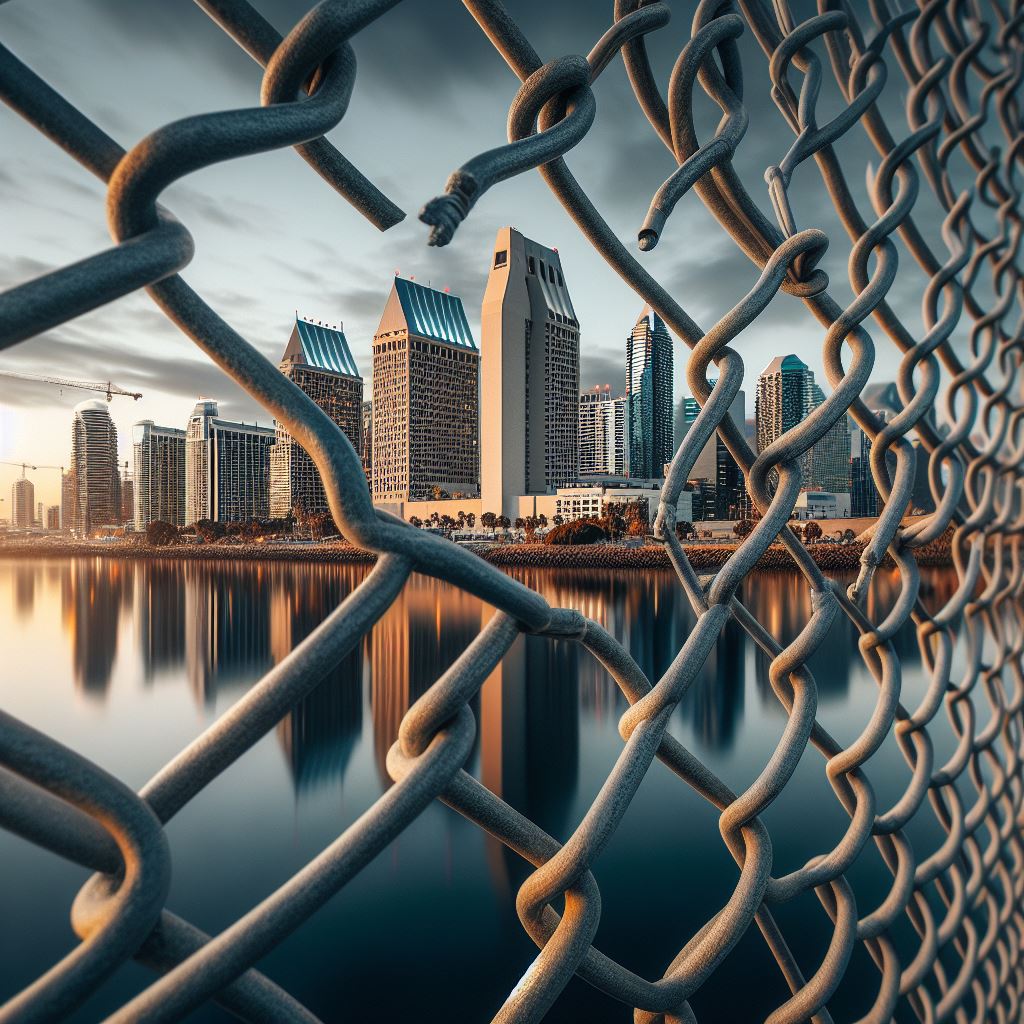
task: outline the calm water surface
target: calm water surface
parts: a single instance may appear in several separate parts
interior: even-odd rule
[[[366,567],[259,564],[143,563],[81,558],[73,561],[0,561],[0,706],[76,749],[137,788],[217,718],[360,582]],[[492,609],[448,585],[414,576],[400,598],[354,653],[262,741],[189,804],[166,827],[174,859],[169,908],[214,935],[270,893],[327,845],[390,785],[384,760],[406,709],[474,638]],[[328,1022],[380,1020],[488,1021],[537,952],[516,918],[514,899],[526,872],[522,862],[454,812],[436,803],[308,923],[258,965]],[[627,703],[603,668],[574,644],[522,637],[473,706],[480,727],[469,769],[501,797],[563,841],[586,812],[622,748],[616,724]],[[640,974],[657,979],[687,939],[722,906],[738,873],[721,840],[715,810],[656,762],[595,870],[603,906],[597,946]],[[737,791],[751,784],[774,749],[786,720],[768,682],[767,661],[732,623],[672,720],[671,731]],[[669,572],[522,570],[516,575],[555,604],[576,607],[611,630],[652,678],[663,673],[694,626],[694,616]],[[41,973],[74,944],[68,910],[87,873],[0,831],[0,1002]],[[776,876],[831,847],[849,824],[824,776],[822,757],[810,750],[786,792],[764,817],[773,835]],[[702,1022],[753,1021],[787,997],[783,981],[755,927],[691,1002]],[[874,705],[876,686],[857,654],[853,628],[841,617],[811,664],[820,692],[819,720],[839,741],[850,742],[865,726]],[[741,598],[778,637],[791,638],[810,614],[806,587],[795,574],[766,573],[747,580]],[[807,975],[817,968],[832,929],[811,893],[779,911],[778,917]],[[574,980],[549,1015],[551,1021],[630,1021],[630,1010]],[[146,968],[127,965],[75,1015],[75,1021],[97,1021],[153,978]],[[831,1004],[845,1020],[864,1012],[875,995],[877,974],[859,946],[848,979]],[[909,773],[891,738],[868,766],[881,809],[903,792]],[[866,912],[875,907],[888,878],[872,848],[850,874]],[[924,686],[916,640],[909,630],[897,641],[908,704]],[[953,573],[941,569],[924,577],[929,602],[941,602],[956,589]],[[883,572],[873,598],[873,618],[890,602],[895,580]],[[931,846],[938,839],[934,824],[914,822],[913,839]],[[942,722],[936,735],[936,764],[954,745]],[[204,1023],[231,1019],[211,1006],[190,1018]]]

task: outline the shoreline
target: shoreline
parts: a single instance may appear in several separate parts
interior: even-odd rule
[[[96,557],[131,560],[297,562],[317,564],[373,564],[377,557],[374,553],[343,543],[334,542],[308,545],[272,544],[195,544],[154,547],[143,544],[55,540],[49,539],[0,541],[0,559]],[[604,544],[565,546],[538,544],[485,544],[468,549],[498,568],[615,569],[672,569],[666,550],[659,544],[630,547]],[[854,542],[848,545],[820,544],[807,546],[817,566],[826,571],[847,571],[859,569],[863,543]],[[694,570],[717,570],[738,547],[737,543],[706,545],[683,545]],[[916,551],[917,563],[922,566],[952,566],[950,543],[945,537]],[[782,544],[773,544],[757,562],[757,569],[795,570],[796,564]],[[883,565],[894,565],[888,556]]]

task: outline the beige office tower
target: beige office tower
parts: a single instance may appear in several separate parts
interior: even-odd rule
[[[315,402],[342,430],[358,454],[361,447],[361,426],[363,395],[363,379],[359,374],[342,327],[335,327],[297,317],[279,367],[281,371]],[[276,441],[271,451],[270,464],[270,517],[286,518],[298,509],[307,514],[330,512],[325,489],[319,472],[309,455],[280,423],[276,423]]]
[[[372,489],[374,503],[385,503],[427,499],[436,494],[469,497],[478,494],[479,468],[479,354],[472,336],[461,299],[454,295],[396,277],[373,342]]]
[[[24,474],[24,466],[22,475],[12,487],[10,526],[15,527],[30,528],[33,524],[34,484]]]
[[[558,253],[528,239],[509,226],[498,231],[482,308],[481,465],[482,511],[517,517],[519,495],[546,493],[579,479],[579,326],[565,282]]]

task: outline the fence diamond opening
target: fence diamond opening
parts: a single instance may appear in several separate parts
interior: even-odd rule
[[[649,681],[612,634],[572,609],[557,608],[470,553],[373,509],[357,454],[328,417],[177,276],[194,253],[190,233],[158,200],[167,185],[207,165],[289,145],[351,205],[383,231],[404,214],[322,136],[343,118],[356,76],[352,38],[377,17],[402,18],[397,0],[324,0],[282,38],[246,0],[196,0],[264,69],[258,107],[199,115],[161,126],[127,151],[1,46],[0,94],[9,106],[106,183],[112,247],[0,294],[0,349],[143,287],[163,312],[307,448],[323,476],[334,517],[348,538],[380,555],[371,574],[310,636],[136,794],[88,760],[5,713],[0,718],[0,825],[95,872],[71,908],[79,946],[0,1009],[0,1021],[59,1020],[131,957],[154,969],[157,978],[109,1019],[170,1021],[213,999],[244,1020],[311,1021],[317,1018],[251,966],[319,908],[435,800],[441,800],[534,866],[518,895],[518,917],[539,950],[495,1020],[539,1021],[574,974],[611,995],[643,1021],[694,1021],[688,1000],[751,928],[759,929],[792,995],[767,1018],[772,1022],[829,1021],[828,1003],[860,943],[877,966],[868,1021],[1022,1020],[1024,848],[1021,835],[1024,737],[1022,489],[1022,304],[1020,176],[1024,147],[1019,87],[1024,71],[1024,9],[1018,0],[922,0],[911,10],[885,0],[819,0],[817,14],[798,24],[787,0],[700,0],[665,94],[649,63],[645,38],[669,25],[668,5],[615,0],[611,25],[589,53],[543,60],[498,0],[463,0],[470,13],[522,83],[509,108],[508,145],[467,160],[420,213],[434,245],[449,244],[482,192],[535,167],[592,245],[689,348],[687,379],[702,409],[670,467],[655,528],[699,621],[664,677]],[[281,719],[372,628],[414,571],[442,578],[498,608],[491,622],[406,714],[387,766],[396,783],[315,859],[221,934],[209,937],[166,907],[171,854],[162,826]],[[468,704],[520,633],[575,640],[600,660],[628,698],[618,763],[571,835],[550,837],[464,771],[476,726]],[[720,811],[721,842],[740,870],[733,892],[717,914],[681,944],[661,978],[641,978],[593,946],[601,903],[592,869],[655,758]],[[643,252],[657,245],[677,204],[702,202],[753,264],[750,291],[705,332],[610,229],[563,159],[599,118],[591,83],[620,57],[641,110],[679,165],[653,198],[637,239]],[[736,794],[666,731],[667,723],[730,617],[771,657],[770,681],[788,719],[777,749],[745,791]],[[872,438],[871,471],[886,505],[847,593],[826,578],[786,525],[798,495],[803,454],[846,414]],[[823,362],[833,392],[804,421],[757,454],[727,412],[744,379],[743,334],[780,290],[799,299],[821,325]],[[742,468],[761,519],[718,573],[699,578],[675,535],[676,503],[699,451],[716,430]],[[785,789],[801,756],[812,746],[850,824],[841,840],[802,865],[776,863],[762,813]],[[816,722],[816,684],[805,664],[836,616],[848,616],[860,633],[859,652],[878,685],[873,712],[855,741],[843,747]],[[789,550],[812,593],[812,614],[795,640],[784,648],[736,597],[738,585],[776,538]],[[755,189],[742,182],[732,163],[749,131],[738,38],[750,33],[767,55],[772,97],[794,134]],[[849,303],[835,299],[819,260],[840,238],[798,221],[795,189],[829,196],[849,239]],[[817,963],[798,963],[772,910],[813,889],[833,929]],[[950,528],[959,590],[940,608],[922,594],[915,552]],[[861,401],[880,345],[898,348],[901,412],[886,423]],[[903,705],[894,633],[912,620],[931,681],[919,706]],[[880,806],[871,784],[872,755],[891,733],[907,760],[908,785],[893,806]],[[903,262],[917,261],[923,330],[905,325],[887,299]],[[866,904],[846,875],[874,847],[892,875],[884,900]],[[885,557],[899,568],[900,596],[881,622],[868,619],[866,591]],[[865,168],[844,166],[833,145],[860,132],[878,153],[868,168],[869,209],[848,183]],[[935,512],[905,527],[918,446],[926,449]],[[700,90],[722,110],[714,137],[699,138],[693,106]],[[931,725],[944,713],[959,742],[946,764],[937,763]],[[909,840],[907,824],[931,814],[946,838],[930,849]],[[914,217],[924,195],[943,212],[940,246]],[[825,121],[816,101],[830,73],[844,103]],[[909,924],[917,938],[913,956],[900,955],[893,933]]]

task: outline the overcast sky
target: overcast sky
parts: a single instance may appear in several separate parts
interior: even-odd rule
[[[482,199],[446,249],[429,248],[416,212],[470,156],[505,141],[506,116],[519,83],[457,0],[408,0],[353,39],[359,70],[350,111],[329,139],[408,213],[404,222],[384,234],[372,228],[289,149],[203,169],[165,192],[163,201],[189,226],[197,254],[182,275],[230,322],[271,359],[282,353],[296,311],[316,319],[342,323],[370,394],[370,345],[395,271],[460,294],[479,344],[480,307],[495,231],[505,223],[558,250],[581,325],[582,384],[623,388],[625,339],[644,304],[591,249],[535,171],[497,186]],[[189,0],[15,0],[0,4],[0,40],[127,148],[162,124],[191,114],[258,104],[260,68]],[[144,395],[143,400],[115,399],[110,409],[121,438],[121,462],[130,457],[130,425],[141,417],[182,427],[198,395],[220,399],[223,414],[270,424],[270,420],[139,293],[0,354],[0,368],[113,382]],[[102,184],[15,115],[0,106],[1,289],[109,246]],[[597,122],[583,143],[568,155],[568,163],[621,238],[632,247],[652,196],[675,164],[636,105],[619,60],[596,83]],[[679,204],[657,250],[640,258],[706,329],[752,285],[758,273],[691,193]],[[0,459],[64,465],[69,461],[71,408],[88,394],[0,379]],[[771,214],[763,174],[791,145],[792,133],[770,100],[765,59],[748,33],[742,41],[751,124],[736,164],[752,196]],[[509,6],[543,58],[587,52],[610,22],[612,3],[574,0],[509,0]],[[774,355],[796,351],[820,376],[822,332],[798,301],[782,295],[737,344],[747,362],[747,408],[752,412],[754,379]],[[837,301],[850,300],[845,267],[850,248],[812,164],[800,168],[792,189],[799,226],[826,229],[833,243],[826,264]],[[650,41],[659,80],[666,85],[673,61],[689,36],[692,2],[670,2],[675,18]],[[859,128],[838,146],[852,186],[864,205],[865,160],[873,153]],[[895,305],[915,330],[924,278],[902,267]],[[256,5],[284,32],[309,8],[308,0],[262,0]],[[907,90],[894,62],[886,108],[898,136],[906,133],[898,111]],[[879,337],[875,379],[891,379],[898,357],[886,339]],[[57,502],[57,473],[35,473],[38,500]],[[0,516],[6,516],[14,470],[0,466]],[[686,393],[682,345],[676,352],[676,400]],[[705,101],[701,131],[710,139],[718,111]],[[837,110],[836,91],[825,88],[820,120]],[[923,223],[934,236],[940,218],[934,215]],[[813,13],[812,5],[796,3],[799,18]]]

